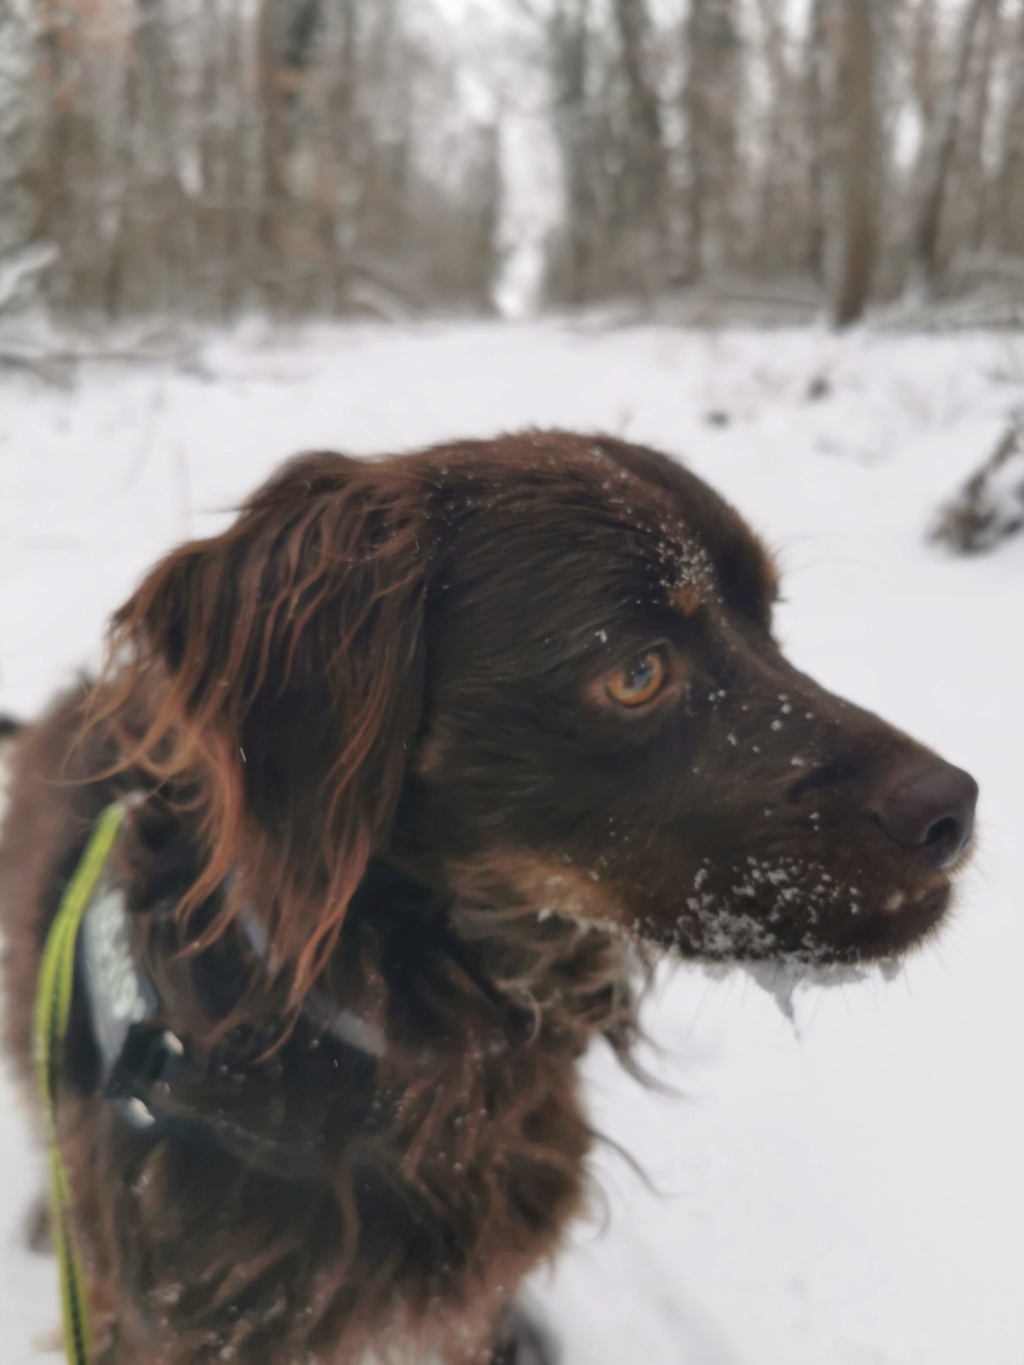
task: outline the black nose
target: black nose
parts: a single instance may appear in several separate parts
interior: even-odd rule
[[[940,760],[928,760],[909,772],[905,770],[881,790],[873,804],[874,814],[880,826],[889,837],[904,847],[923,849],[932,867],[940,871],[954,864],[969,842],[973,831],[978,785],[968,773]]]

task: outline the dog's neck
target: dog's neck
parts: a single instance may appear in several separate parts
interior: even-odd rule
[[[424,1039],[456,1052],[470,1045],[474,1035],[486,1036],[491,1050],[530,1045],[541,1036],[578,1057],[597,1033],[606,1036],[619,1053],[627,1053],[635,1035],[634,946],[609,924],[594,923],[536,904],[502,879],[463,864],[447,870],[447,878],[430,886],[390,858],[373,860],[350,906],[335,953],[314,989],[318,1009],[304,1011],[305,1033],[311,1036],[333,1009],[361,1022],[364,1033],[376,1041],[370,1053],[417,1052]],[[195,969],[184,973],[175,960],[169,965],[164,989],[183,1005],[185,1033],[218,1035],[218,1020],[234,1010],[240,974],[257,1015],[246,1015],[262,1039],[273,1038],[280,1022],[272,1016],[283,1007],[280,992],[262,992],[259,977],[267,968],[270,950],[251,952],[256,917],[243,916],[231,934],[197,959]],[[183,827],[170,837],[149,841],[141,879],[172,897],[175,879],[193,874],[198,845]],[[185,999],[192,984],[207,997],[202,1002]],[[185,946],[177,939],[172,958]]]
[[[610,924],[591,922],[538,903],[505,880],[468,863],[446,868],[443,880],[429,888],[406,869],[398,871],[392,861],[374,862],[353,904],[352,938],[375,930],[398,949],[391,965],[399,971],[401,990],[409,989],[407,956],[412,953],[447,960],[462,979],[468,992],[489,1003],[495,1026],[501,1019],[510,1044],[546,1035],[581,1053],[596,1034],[606,1035],[617,1049],[627,1051],[635,1036],[635,1002],[632,984],[636,974],[637,950],[630,938]],[[407,952],[401,946],[404,936],[411,936]],[[343,933],[342,954],[346,950],[348,934]]]

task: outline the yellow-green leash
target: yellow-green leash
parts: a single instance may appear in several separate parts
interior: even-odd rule
[[[82,918],[109,858],[124,817],[124,806],[119,803],[109,806],[98,819],[81,860],[63,896],[48,935],[43,954],[35,1004],[33,1042],[38,1083],[46,1117],[50,1155],[52,1237],[59,1265],[65,1350],[70,1365],[90,1365],[91,1339],[82,1265],[74,1244],[69,1185],[58,1142],[57,1101],[61,1059],[73,996],[76,945]]]

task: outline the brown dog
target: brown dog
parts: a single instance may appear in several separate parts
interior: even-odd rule
[[[596,1033],[626,1055],[634,1035],[633,966],[664,950],[698,959],[826,966],[896,956],[934,930],[949,903],[951,874],[969,845],[977,789],[973,779],[790,667],[770,634],[776,576],[766,553],[736,513],[694,476],[659,454],[609,439],[549,433],[454,445],[376,462],[318,453],[293,462],[261,489],[225,534],[181,547],[156,567],[115,619],[110,667],[90,695],[70,697],[19,740],[0,865],[12,1047],[28,1073],[32,998],[45,932],[100,811],[119,797],[132,802],[111,866],[148,1012],[116,1059],[102,1043],[105,982],[81,959],[59,1116],[101,1365],[190,1365],[227,1359],[257,1365],[540,1359],[508,1308],[522,1275],[555,1248],[580,1205],[590,1132],[577,1089],[576,1061]]]

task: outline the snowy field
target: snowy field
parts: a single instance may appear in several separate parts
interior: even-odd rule
[[[777,550],[787,576],[779,630],[797,664],[926,741],[980,779],[980,850],[942,942],[910,961],[897,980],[797,995],[795,1029],[748,977],[712,982],[692,968],[667,977],[648,1012],[658,1074],[681,1092],[675,1099],[640,1090],[599,1053],[587,1065],[595,1122],[646,1169],[652,1191],[610,1152],[594,1163],[604,1197],[553,1273],[538,1276],[534,1290],[564,1347],[564,1365],[1023,1365],[1024,1131],[1020,1058],[1024,1021],[1024,535],[988,557],[956,561],[922,542],[933,507],[993,448],[1009,411],[1024,400],[1024,341],[992,336],[921,338],[815,332],[696,334],[655,327],[605,330],[554,323],[520,326],[473,324],[268,331],[254,324],[206,344],[188,365],[87,366],[72,388],[49,388],[24,375],[0,382],[0,709],[31,716],[78,667],[95,660],[103,621],[151,560],[178,539],[218,528],[224,513],[286,454],[311,446],[368,454],[535,424],[602,429],[661,446],[684,459],[738,505]],[[22,1250],[21,1224],[40,1175],[18,1100],[5,1089],[0,1101],[0,1359],[7,1365],[45,1360],[57,1313],[55,1266]]]

